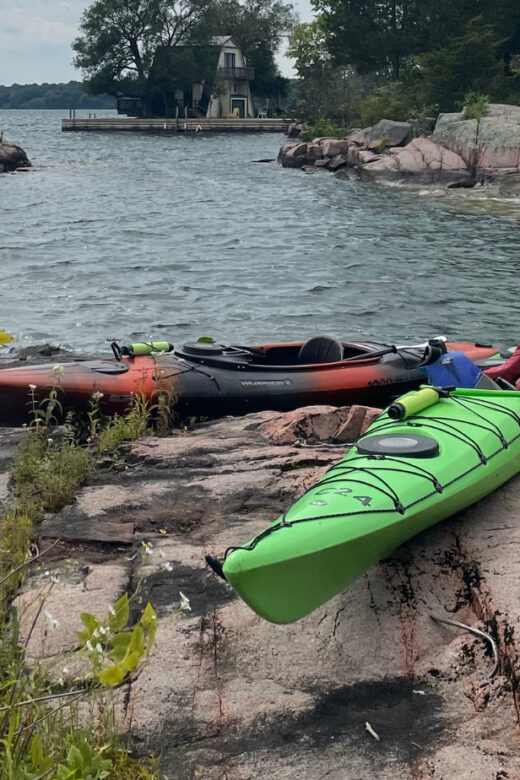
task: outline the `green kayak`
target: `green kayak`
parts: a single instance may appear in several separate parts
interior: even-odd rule
[[[429,387],[404,396],[383,412],[346,456],[277,520],[249,542],[227,550],[221,572],[240,597],[260,616],[275,623],[288,623],[298,620],[338,593],[380,559],[417,533],[484,497],[520,471],[520,391],[508,390],[458,389],[439,393]],[[217,568],[215,559],[208,559],[211,566]]]

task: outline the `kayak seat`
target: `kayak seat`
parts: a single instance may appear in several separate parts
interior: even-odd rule
[[[298,357],[298,364],[318,364],[336,362],[343,360],[343,346],[339,341],[331,337],[325,336],[318,336],[310,339],[301,347]]]

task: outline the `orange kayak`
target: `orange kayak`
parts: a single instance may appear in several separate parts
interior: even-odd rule
[[[423,354],[423,346],[400,347],[373,341],[339,341],[326,337],[317,337],[307,342],[290,342],[244,346],[224,346],[213,343],[193,342],[166,353],[130,356],[118,353],[118,357],[103,359],[84,359],[62,364],[29,365],[0,370],[0,425],[16,425],[30,420],[31,392],[37,403],[47,397],[52,388],[57,388],[62,410],[86,410],[94,393],[101,393],[100,406],[105,414],[123,413],[137,394],[144,394],[153,404],[161,393],[168,393],[180,416],[218,416],[226,414],[241,414],[266,409],[285,411],[309,404],[347,405],[354,403],[381,407],[396,397],[418,386],[425,379],[418,366]],[[495,347],[464,342],[447,342],[448,350],[462,350],[474,361],[485,361],[498,353]]]

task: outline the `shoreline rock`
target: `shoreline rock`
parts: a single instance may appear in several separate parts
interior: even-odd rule
[[[27,156],[25,151],[21,147],[7,142],[0,138],[0,173],[13,172],[17,170],[22,170],[30,168],[32,165]]]
[[[204,554],[217,554],[260,531],[344,454],[326,444],[336,440],[352,441],[378,410],[359,408],[310,407],[286,414],[268,412],[198,424],[193,431],[163,438],[150,437],[132,444],[124,470],[102,470],[79,494],[74,504],[45,519],[42,530],[42,548],[57,537],[61,540],[29,578],[17,600],[21,610],[21,637],[26,636],[42,594],[46,594],[45,610],[61,623],[58,631],[50,631],[42,611],[30,638],[26,659],[46,658],[56,675],[75,674],[76,631],[82,608],[104,615],[117,596],[140,583],[142,601],[150,600],[160,618],[156,642],[148,661],[133,680],[116,692],[120,723],[136,751],[156,750],[161,756],[162,774],[169,780],[203,777],[209,780],[268,778],[314,780],[318,777],[393,780],[519,776],[520,760],[516,747],[520,615],[517,551],[520,534],[515,518],[520,506],[520,478],[515,478],[480,503],[417,536],[368,571],[347,590],[297,624],[275,627],[256,616],[204,565]],[[433,612],[491,632],[499,647],[500,671],[490,680],[492,664],[486,644],[472,634],[430,620]],[[21,431],[2,431],[0,442],[7,459]],[[190,601],[191,610],[182,615],[178,608],[181,590]],[[364,724],[368,723],[380,738],[377,742]],[[143,540],[149,544],[147,556],[141,556]],[[58,578],[49,590],[49,576]]]
[[[463,113],[440,114],[433,128],[430,120],[421,127],[434,129],[430,137],[412,137],[417,126],[412,126],[412,122],[394,122],[383,119],[375,126],[353,131],[345,139],[318,138],[308,142],[282,145],[278,158],[283,167],[304,168],[308,173],[311,166],[333,171],[338,178],[356,178],[365,181],[417,186],[433,185],[448,188],[470,188],[479,184],[487,194],[508,197],[520,196],[520,107],[491,103],[483,119],[465,119]],[[349,167],[353,171],[344,173]]]

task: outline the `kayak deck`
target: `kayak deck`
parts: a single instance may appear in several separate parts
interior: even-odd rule
[[[370,566],[415,534],[488,494],[520,470],[520,392],[460,389],[404,421],[392,420],[385,411],[370,427],[354,448],[280,518],[248,543],[227,551],[222,572],[238,594],[261,616],[275,623],[285,623],[297,620],[342,590]],[[424,439],[429,452],[416,454],[413,448]],[[377,454],[363,454],[371,443]]]

